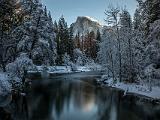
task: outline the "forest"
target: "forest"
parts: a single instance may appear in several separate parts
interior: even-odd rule
[[[28,98],[34,84],[33,78],[46,80],[53,79],[57,79],[51,76],[61,75],[65,76],[79,73],[79,77],[84,77],[83,73],[85,74],[93,72],[101,76],[96,79],[96,84],[110,88],[119,89],[122,91],[122,96],[127,96],[127,94],[135,94],[141,98],[146,99],[159,105],[160,101],[160,8],[160,0],[135,0],[137,7],[133,15],[128,11],[127,7],[110,5],[104,11],[105,25],[101,25],[98,21],[86,16],[78,16],[76,22],[69,25],[63,15],[57,21],[44,4],[39,0],[0,0],[0,120],[11,120],[4,115],[3,109],[21,96]],[[66,81],[66,86],[62,84],[64,88],[57,88],[60,84],[53,86],[63,92],[63,89],[68,85]],[[55,120],[77,120],[71,117],[70,119],[64,118],[63,119],[55,118]],[[13,117],[13,120],[23,120],[15,117]],[[106,120],[107,118],[95,119],[98,120]],[[34,120],[44,120],[39,118],[34,118]],[[61,95],[65,98],[65,93]],[[60,100],[62,99],[56,97],[55,98]],[[66,80],[70,78],[70,77],[64,79]],[[92,120],[86,118],[85,120]],[[73,89],[76,89],[75,85]],[[50,120],[49,118],[45,120]]]

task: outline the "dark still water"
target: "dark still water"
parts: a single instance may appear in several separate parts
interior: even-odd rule
[[[6,116],[6,120],[20,120],[160,120],[160,106],[141,102],[134,97],[131,96],[127,97],[123,97],[123,92],[118,91],[113,89],[102,87],[96,84],[96,79],[100,76],[95,73],[76,73],[76,74],[56,76],[50,77],[49,79],[43,80],[37,77],[34,77],[32,88],[32,90],[27,97],[22,97],[18,99],[5,109],[5,110],[12,114],[7,118]]]

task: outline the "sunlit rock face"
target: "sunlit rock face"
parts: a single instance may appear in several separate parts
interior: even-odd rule
[[[78,17],[77,18],[77,19],[75,23],[71,24],[71,26],[73,29],[74,36],[79,34],[80,36],[85,35],[90,32],[92,31],[96,34],[98,30],[102,31],[103,27],[103,25],[101,25],[101,23],[94,19],[90,17],[86,16],[80,16]]]

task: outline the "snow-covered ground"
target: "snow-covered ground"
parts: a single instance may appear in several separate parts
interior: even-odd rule
[[[152,87],[151,91],[148,86],[138,85],[134,83],[127,83],[121,82],[113,83],[113,79],[109,79],[105,81],[104,80],[104,84],[107,86],[120,89],[124,91],[124,96],[128,94],[126,93],[130,93],[140,95],[151,98],[156,100],[160,100],[160,87]],[[102,79],[104,78],[103,76]]]
[[[94,70],[93,67],[89,66],[76,66],[76,68],[74,71],[71,66],[47,66],[49,67],[41,66],[36,66],[34,70],[30,70],[27,72],[31,73],[42,72],[46,72],[51,74],[58,73],[67,73],[82,72],[86,72],[90,71],[99,70],[100,68],[100,66],[97,66]]]

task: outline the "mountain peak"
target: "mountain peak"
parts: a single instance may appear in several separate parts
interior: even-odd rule
[[[80,20],[87,20],[91,22],[94,22],[100,25],[102,24],[99,22],[99,21],[92,17],[88,16],[79,16],[77,17],[77,21]]]
[[[74,33],[74,35],[77,35],[79,32],[80,35],[84,35],[88,33],[89,32],[94,31],[92,32],[97,33],[97,30],[100,30],[103,26],[99,23],[101,22],[97,22],[99,21],[91,17],[87,16],[78,16],[76,22],[72,24],[71,25],[73,29]]]
[[[92,17],[88,16],[83,16],[90,20],[94,22],[96,22],[100,24],[101,25],[99,21],[96,19]]]

